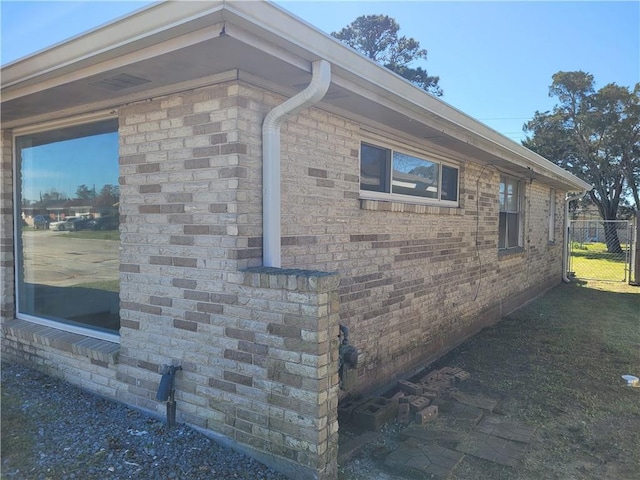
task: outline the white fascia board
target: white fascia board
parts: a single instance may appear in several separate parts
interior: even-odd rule
[[[264,32],[255,31],[256,27],[272,34],[269,39],[272,43],[296,54],[305,55],[299,51],[307,52],[305,56],[310,60],[321,58],[330,61],[334,67],[334,80],[337,84],[337,76],[351,79],[352,87],[359,86],[362,94],[362,87],[374,93],[378,100],[385,99],[414,113],[410,116],[431,126],[449,127],[442,132],[460,140],[497,153],[506,160],[544,175],[549,173],[553,177],[561,179],[569,186],[585,190],[593,188],[589,184],[521,145],[503,136],[494,130],[441,100],[425,92],[398,75],[363,56],[341,42],[276,5],[266,2],[235,2],[227,4],[225,19],[232,23],[241,23],[244,28],[264,37]]]
[[[223,22],[176,37],[136,49],[128,53],[115,56],[103,61],[86,66],[81,69],[74,69],[63,73],[47,79],[23,85],[18,84],[2,92],[2,101],[5,102],[31,94],[98,74],[148,59],[195,44],[218,37],[224,26]]]
[[[221,21],[221,12],[224,7],[225,1],[209,1],[205,2],[164,2],[145,7],[135,12],[28,56],[10,63],[2,67],[2,90],[18,84],[59,75],[84,68],[113,59],[125,54],[210,26],[212,21],[210,17],[218,13]]]
[[[168,86],[153,88],[130,94],[114,96],[108,99],[62,110],[56,111],[55,119],[72,118],[111,108],[115,112],[120,106],[149,99],[191,90],[223,82],[236,80],[240,78],[240,72],[236,70],[229,71],[200,78],[193,80],[172,84]],[[52,114],[48,113],[29,117],[26,117],[16,121],[2,123],[3,128],[19,130],[32,127],[38,130],[42,129],[41,124],[49,124],[52,119]]]

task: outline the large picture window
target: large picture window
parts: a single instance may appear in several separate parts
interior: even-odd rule
[[[361,164],[360,185],[361,191],[365,191],[367,196],[389,200],[397,199],[398,201],[407,200],[410,196],[412,201],[418,201],[422,203],[436,203],[455,206],[458,202],[458,168],[432,159],[428,159],[402,152],[366,143],[361,143]],[[378,192],[372,194],[368,192]]]
[[[118,137],[116,119],[25,135],[16,137],[16,210],[17,225],[16,252],[18,316],[42,323],[100,338],[112,338],[119,331],[119,234]]]
[[[521,183],[519,180],[503,175],[500,182],[499,193],[500,212],[499,215],[499,238],[498,245],[499,249],[508,249],[517,248],[522,246],[522,219],[520,206],[521,204]]]

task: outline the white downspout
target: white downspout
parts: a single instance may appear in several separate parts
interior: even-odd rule
[[[567,275],[568,269],[568,261],[570,248],[569,241],[569,201],[576,200],[582,198],[586,192],[582,192],[582,193],[570,196],[568,194],[565,198],[564,230],[564,241],[563,258],[562,269],[563,267],[562,278],[563,282],[570,283],[570,280]]]
[[[305,89],[274,108],[266,116],[262,125],[263,157],[263,265],[270,267],[281,267],[281,188],[280,167],[281,163],[280,152],[280,128],[283,122],[290,116],[316,103],[322,99],[328,90],[331,80],[331,67],[329,62],[325,60],[317,60],[312,63],[312,79],[310,83]]]

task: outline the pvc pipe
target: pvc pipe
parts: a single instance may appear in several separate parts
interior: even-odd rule
[[[281,268],[281,172],[280,128],[283,122],[290,116],[316,103],[322,99],[328,90],[331,80],[331,67],[329,62],[325,60],[317,60],[312,63],[312,79],[310,83],[305,89],[274,108],[266,116],[262,125],[263,155],[263,266]]]
[[[572,282],[567,275],[568,268],[569,248],[570,250],[569,239],[569,201],[576,200],[582,198],[586,192],[582,192],[582,193],[571,196],[567,194],[565,198],[565,209],[564,222],[565,226],[564,228],[565,234],[564,243],[562,269],[563,267],[562,278],[563,282],[568,283]]]

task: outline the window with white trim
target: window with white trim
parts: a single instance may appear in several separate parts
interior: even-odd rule
[[[119,304],[119,148],[117,118],[22,134],[18,131],[15,138],[16,172],[16,217],[17,311],[18,317],[69,331],[109,340],[116,338],[120,327]]]
[[[549,196],[549,231],[548,240],[550,243],[554,243],[556,239],[555,236],[556,209],[556,193],[555,189],[551,188]]]
[[[522,247],[522,215],[521,211],[522,199],[522,182],[515,178],[504,175],[501,175],[499,190],[499,204],[500,208],[499,217],[499,230],[498,249],[505,250]]]
[[[432,158],[427,158],[368,143],[362,142],[361,146],[360,167],[360,184],[361,196],[374,199],[406,201],[454,206],[458,206],[459,168]]]

